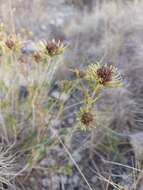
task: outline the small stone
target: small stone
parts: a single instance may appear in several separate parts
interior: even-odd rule
[[[133,180],[132,177],[126,174],[123,174],[122,177],[122,186],[131,186],[133,184]]]
[[[68,184],[72,184],[72,178],[69,178],[68,180]]]
[[[68,118],[68,122],[67,120],[68,124],[70,124],[70,125],[74,123],[74,119],[75,118],[72,117]]]
[[[68,180],[68,177],[64,175],[65,176],[61,176],[61,179],[63,184],[67,184]]]
[[[56,165],[56,161],[53,159],[48,157],[48,158],[45,159],[40,162],[40,165],[43,166],[55,166]]]
[[[60,97],[60,100],[65,101],[70,97],[65,93],[62,93]]]
[[[34,182],[35,181],[34,177],[31,177],[30,180],[32,182]]]
[[[61,26],[62,25],[64,21],[63,22],[63,18],[57,18],[56,20],[56,24],[57,26]]]
[[[95,176],[94,175],[91,179],[91,180],[93,183],[94,185],[97,181],[97,177]]]
[[[40,163],[41,166],[47,166],[48,162],[48,158],[44,158],[46,159],[43,159]]]
[[[61,122],[61,120],[59,119],[55,119],[51,120],[51,126],[56,127],[60,126]]]
[[[65,93],[61,93],[58,91],[53,91],[51,94],[52,97],[58,99],[62,101],[66,101],[67,100],[69,96]]]
[[[132,146],[137,160],[141,160],[142,162],[143,158],[143,133],[141,132],[139,133],[137,133],[130,136],[130,142]]]
[[[81,154],[80,156],[79,152],[75,151],[72,156],[73,156],[74,160],[77,162],[81,161]]]
[[[49,185],[49,179],[48,178],[44,178],[42,181],[43,188],[44,187],[48,187]]]
[[[42,31],[46,31],[47,28],[46,25],[42,24],[44,25],[41,25],[41,29]]]
[[[59,188],[60,178],[59,176],[54,176],[53,175],[52,180],[53,189]]]
[[[79,181],[79,176],[75,175],[74,175],[72,180],[74,184],[76,184],[77,185]]]
[[[22,50],[21,50],[23,54],[28,54],[33,53],[38,51],[38,49],[35,43],[29,40],[30,41],[25,42],[23,45]]]
[[[58,99],[59,99],[60,95],[59,91],[53,91],[51,94],[52,97]]]

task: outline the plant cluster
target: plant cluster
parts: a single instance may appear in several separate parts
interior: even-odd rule
[[[1,25],[0,32],[0,135],[1,133],[0,139],[4,144],[8,145],[13,143],[14,147],[18,152],[22,152],[22,155],[25,159],[25,163],[28,169],[32,168],[46,156],[47,150],[51,149],[53,145],[57,143],[56,138],[57,137],[54,133],[53,121],[59,120],[62,115],[68,99],[59,98],[64,94],[68,95],[73,92],[74,89],[79,89],[83,95],[83,103],[77,116],[77,125],[83,129],[92,129],[92,127],[96,126],[96,114],[95,105],[97,101],[101,96],[102,91],[104,88],[117,87],[121,85],[121,79],[120,75],[115,67],[104,64],[95,63],[88,66],[85,70],[75,69],[74,71],[76,75],[75,79],[63,82],[60,96],[57,99],[50,96],[54,77],[57,69],[62,63],[63,54],[67,46],[60,41],[52,40],[51,42],[43,41],[37,42],[35,51],[25,56],[22,52],[24,41],[20,34],[8,34],[4,29],[3,25]]]
[[[101,98],[102,91],[106,88],[116,88],[121,86],[122,85],[122,81],[121,76],[117,69],[117,68],[112,65],[103,64],[97,63],[93,64],[91,64],[84,70],[82,70],[76,69],[76,75],[79,81],[79,85],[81,90],[83,93],[83,105],[81,109],[80,108],[79,119],[80,123],[82,127],[86,129],[87,126],[96,126],[96,110],[95,106],[97,101]]]

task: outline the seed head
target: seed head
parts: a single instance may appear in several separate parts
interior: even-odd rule
[[[47,50],[49,55],[51,56],[57,54],[59,47],[55,44],[57,43],[49,42],[51,43],[47,43],[46,47],[46,51]]]
[[[28,64],[28,57],[23,55],[21,56],[20,56],[18,60],[19,60],[20,63],[24,64]]]
[[[122,79],[120,74],[116,67],[115,67],[112,65],[108,66],[107,64],[102,65],[98,63],[94,64],[92,64],[88,66],[86,73],[86,79],[93,82],[94,81],[102,85],[103,86],[113,87],[117,87],[122,85]]]
[[[41,61],[42,57],[40,52],[34,52],[33,57],[34,59],[37,63]]]
[[[93,122],[93,116],[91,112],[84,112],[81,116],[81,123],[85,124],[83,125],[89,126],[90,123]]]
[[[100,80],[100,82],[99,80],[100,84],[104,85],[109,82],[112,81],[113,68],[108,66],[101,66],[101,68],[97,69],[97,75]]]
[[[11,49],[15,46],[15,42],[13,40],[9,39],[5,42],[5,43],[8,48]]]
[[[50,42],[44,41],[40,41],[39,46],[39,50],[40,50],[45,53],[52,57],[53,56],[58,55],[63,53],[66,47],[60,40],[58,41],[54,39]]]

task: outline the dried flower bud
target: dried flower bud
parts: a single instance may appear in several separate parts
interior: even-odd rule
[[[81,116],[81,123],[85,124],[83,125],[89,126],[90,123],[93,122],[93,116],[91,112],[84,112]]]
[[[5,42],[5,43],[8,48],[11,49],[15,46],[15,42],[13,40],[9,39]]]
[[[97,75],[100,80],[100,82],[99,80],[100,84],[104,85],[109,82],[112,81],[113,68],[109,66],[101,66],[101,68],[97,69]]]
[[[19,59],[20,63],[24,64],[28,64],[28,57],[26,56],[20,56]]]
[[[52,43],[47,43],[46,48],[48,52],[49,55],[51,56],[57,54],[59,47],[55,44],[57,43],[50,42]]]
[[[39,44],[39,50],[44,53],[48,54],[49,56],[53,56],[58,55],[63,53],[66,47],[59,39],[59,41],[55,41],[55,39],[54,39],[50,42],[44,41],[40,41]]]
[[[39,52],[34,52],[33,57],[34,59],[37,63],[41,61],[42,59],[41,53]]]
[[[121,76],[116,67],[112,66],[113,65],[108,66],[107,64],[102,65],[98,63],[94,64],[92,64],[88,66],[86,73],[86,79],[92,81],[94,81],[104,86],[113,87],[121,86],[122,85],[122,81]]]

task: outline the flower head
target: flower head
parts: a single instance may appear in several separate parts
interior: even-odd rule
[[[5,47],[6,51],[13,50],[17,51],[18,53],[21,49],[21,47],[22,41],[19,35],[9,35],[9,37],[8,35],[4,41],[5,43]]]
[[[44,52],[50,56],[58,55],[63,53],[66,47],[59,39],[59,41],[55,41],[54,38],[51,42],[47,42],[47,41],[40,42],[40,50],[44,51]]]
[[[21,55],[18,60],[20,63],[24,64],[28,64],[29,60],[28,62],[28,57],[25,55]]]
[[[78,118],[80,125],[81,128],[86,129],[92,126],[93,123],[95,119],[95,114],[96,116],[95,110],[91,109],[93,108],[82,107],[80,110],[80,112],[78,114]]]
[[[59,47],[58,46],[56,43],[50,42],[51,43],[47,43],[46,46],[46,50],[47,50],[49,55],[52,55],[50,56],[57,54],[58,52]]]
[[[99,79],[100,84],[103,84],[104,85],[109,82],[112,81],[113,69],[113,67],[105,66],[101,66],[101,68],[97,69],[97,76],[100,80]]]
[[[117,86],[121,85],[121,77],[119,73],[116,68],[117,67],[115,67],[111,65],[110,66],[106,64],[105,65],[101,65],[98,63],[96,64],[90,64],[92,65],[88,66],[87,73],[87,79],[90,80],[95,81],[101,85],[111,87]]]
[[[81,123],[82,123],[87,126],[89,126],[93,121],[93,116],[91,112],[87,111],[88,112],[83,112],[81,116]]]
[[[11,39],[8,39],[8,41],[7,39],[5,43],[8,48],[11,49],[15,46],[15,42]]]
[[[38,63],[42,60],[42,54],[39,52],[34,52],[33,55],[34,60]]]

